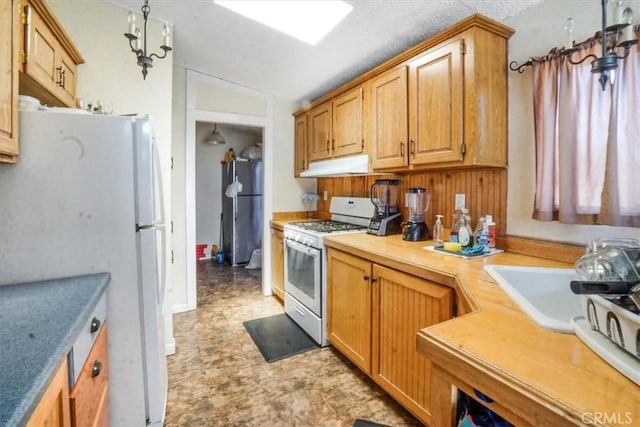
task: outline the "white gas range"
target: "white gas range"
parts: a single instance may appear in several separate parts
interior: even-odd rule
[[[330,204],[331,220],[304,221],[291,223],[284,225],[285,304],[285,313],[301,327],[321,346],[327,346],[326,332],[326,249],[323,243],[323,236],[359,232],[365,232],[374,213],[374,206],[369,198],[333,197]]]

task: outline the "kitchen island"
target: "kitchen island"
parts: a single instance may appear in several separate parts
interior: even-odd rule
[[[12,285],[0,286],[0,362],[0,426],[25,425],[38,405],[60,367],[66,365],[66,359],[73,346],[103,295],[110,280],[109,273],[95,274]],[[69,378],[62,378],[66,383]]]
[[[431,426],[438,427],[452,425],[456,388],[475,398],[475,389],[487,395],[495,402],[483,404],[517,426],[608,425],[640,425],[640,388],[596,355],[575,335],[552,332],[536,325],[510,298],[484,269],[484,265],[493,264],[504,265],[570,268],[571,264],[511,253],[503,253],[475,259],[463,259],[422,249],[433,242],[404,242],[400,235],[382,237],[359,233],[327,237],[324,241],[327,246],[367,259],[377,264],[455,289],[456,317],[421,330],[417,336],[417,349],[431,361]]]

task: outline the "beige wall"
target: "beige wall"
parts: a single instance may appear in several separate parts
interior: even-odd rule
[[[620,227],[567,225],[555,222],[545,223],[531,219],[535,188],[535,169],[532,88],[532,71],[530,66],[521,74],[509,70],[509,165],[507,207],[507,219],[508,233],[514,235],[578,243],[586,243],[598,237],[631,237],[640,238],[640,229]],[[576,20],[576,41],[581,41],[593,35],[601,25],[600,3],[595,1],[590,2],[574,0],[546,1],[503,22],[516,30],[509,43],[509,61],[526,62],[529,57],[544,55],[553,47],[562,45],[565,21],[569,16]],[[640,14],[640,1],[627,2],[633,7],[636,14]]]

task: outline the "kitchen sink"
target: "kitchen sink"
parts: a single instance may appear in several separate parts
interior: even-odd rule
[[[570,322],[571,318],[582,314],[582,310],[580,297],[572,292],[570,288],[570,281],[579,279],[574,269],[489,265],[485,265],[485,269],[499,285],[535,323],[542,327],[556,332],[567,333],[574,333],[574,328]]]

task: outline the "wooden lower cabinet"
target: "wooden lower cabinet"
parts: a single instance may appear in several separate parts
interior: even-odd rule
[[[99,427],[108,427],[109,423],[108,386],[107,334],[107,325],[105,324],[101,329],[85,362],[81,372],[70,394],[70,403],[72,423],[74,427],[94,426]]]
[[[49,386],[35,409],[26,425],[28,427],[40,427],[44,426],[51,427],[71,427],[71,421],[69,403],[69,397],[68,374],[67,360],[64,359]]]
[[[271,231],[271,287],[273,294],[277,296],[282,302],[284,299],[284,241],[283,232],[272,228]]]
[[[328,339],[333,346],[346,356],[423,423],[431,425],[431,362],[416,350],[417,333],[421,329],[451,318],[454,298],[452,289],[372,262],[329,247],[327,272],[328,312]]]

